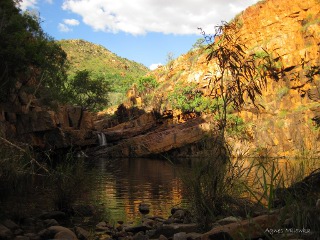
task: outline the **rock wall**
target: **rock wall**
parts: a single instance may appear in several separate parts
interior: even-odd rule
[[[61,148],[71,146],[82,146],[91,145],[96,143],[96,136],[93,132],[94,128],[92,115],[80,107],[68,106],[57,106],[54,111],[32,95],[21,90],[16,94],[11,94],[9,101],[4,103],[0,103],[0,132],[1,136],[11,140],[25,142],[34,147],[47,148]]]
[[[306,76],[311,67],[320,65],[320,6],[319,1],[313,0],[302,2],[298,0],[268,0],[257,4],[249,8],[238,17],[242,26],[240,30],[241,39],[246,45],[251,53],[258,52],[265,49],[275,57],[280,57],[281,68],[283,75],[279,81],[269,80],[259,103],[265,108],[254,114],[247,108],[240,114],[251,126],[250,130],[252,135],[252,149],[251,154],[273,156],[320,156],[319,146],[320,132],[314,119],[319,118],[320,108],[320,79],[318,74],[311,83]],[[312,97],[310,93],[319,93]]]
[[[277,157],[282,156],[320,156],[319,146],[320,136],[319,124],[320,114],[320,76],[316,75],[311,83],[307,76],[312,67],[320,65],[320,5],[318,0],[303,1],[297,0],[264,0],[250,7],[236,17],[239,27],[239,39],[247,48],[248,54],[258,54],[266,51],[271,54],[271,58],[278,58],[278,67],[281,72],[278,81],[268,78],[267,87],[263,90],[262,97],[256,101],[262,106],[259,111],[249,104],[238,115],[244,119],[247,126],[249,137],[245,136],[235,138],[230,136],[228,140],[234,148],[234,155],[267,156]],[[172,108],[168,100],[168,94],[174,90],[174,86],[178,84],[186,85],[197,84],[199,90],[207,94],[206,89],[210,89],[210,78],[216,69],[214,60],[207,62],[206,58],[207,54],[202,49],[195,49],[179,57],[172,64],[170,69],[165,67],[159,68],[152,73],[163,85],[157,98],[161,97],[161,104],[158,108],[166,110]]]

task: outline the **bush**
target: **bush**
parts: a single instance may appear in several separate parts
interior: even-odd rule
[[[92,78],[90,72],[86,70],[77,71],[73,79],[71,79],[67,87],[65,94],[68,101],[74,104],[79,105],[86,109],[88,109],[92,111],[96,111],[101,110],[108,104],[108,96],[110,89],[109,85],[102,77]]]
[[[196,85],[192,84],[193,85],[184,86],[180,85],[176,86],[174,90],[168,97],[169,102],[172,104],[173,108],[176,108],[181,110],[184,112],[211,112],[215,111],[218,107],[218,100],[211,99],[210,97],[203,96],[201,91],[197,90]]]
[[[142,77],[138,79],[137,86],[139,93],[143,94],[144,93],[149,93],[159,86],[159,84],[154,77],[150,76],[148,77]]]

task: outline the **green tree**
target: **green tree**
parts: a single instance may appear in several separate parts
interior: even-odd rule
[[[1,18],[0,30],[0,100],[4,101],[8,98],[8,93],[12,92],[15,88],[18,81],[24,86],[30,84],[33,88],[34,93],[42,93],[53,98],[58,97],[66,78],[65,69],[66,71],[66,55],[59,45],[41,29],[39,18],[30,12],[21,12],[17,6],[19,1],[7,0],[2,0],[0,3],[0,20]]]
[[[279,69],[276,68],[274,58],[273,60],[266,50],[263,55],[258,58],[255,54],[248,54],[246,46],[239,38],[239,26],[236,21],[229,23],[225,23],[220,26],[217,26],[213,37],[214,41],[206,48],[210,51],[207,57],[207,61],[212,61],[216,63],[215,73],[211,76],[211,97],[217,99],[221,99],[222,103],[217,112],[219,114],[220,122],[220,126],[222,139],[224,139],[224,134],[227,124],[227,110],[231,108],[235,110],[240,111],[244,104],[251,102],[254,106],[258,108],[256,101],[256,97],[262,94],[262,90],[266,85],[268,77],[276,78],[278,80]]]
[[[108,98],[108,94],[110,91],[109,83],[105,81],[103,77],[97,77],[93,78],[88,70],[82,70],[76,72],[75,76],[70,81],[67,87],[66,94],[69,102],[81,106],[85,109],[89,110],[94,111],[102,110],[109,102]]]

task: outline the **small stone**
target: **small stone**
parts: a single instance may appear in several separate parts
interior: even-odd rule
[[[145,236],[143,232],[139,232],[133,236],[133,240],[148,240],[149,238],[146,234]]]
[[[96,226],[96,231],[98,231],[102,232],[110,230],[109,229],[108,224],[105,222],[99,222]]]
[[[174,215],[175,212],[179,210],[183,210],[184,209],[180,208],[173,207],[171,210],[171,215]]]
[[[141,214],[148,214],[150,211],[149,204],[141,203],[139,205],[139,210]]]
[[[168,240],[168,238],[163,235],[160,235],[158,239],[161,240]]]
[[[193,233],[188,233],[187,236],[187,240],[194,240],[201,239],[202,235],[201,233],[191,232]]]
[[[178,219],[183,219],[185,215],[185,211],[181,209],[177,210],[176,210],[172,216],[173,218]]]
[[[90,233],[84,229],[80,227],[76,227],[75,230],[75,232],[77,236],[80,240],[85,240],[89,239],[90,235]]]
[[[57,233],[56,233],[54,237],[55,239],[68,240],[78,240],[78,239],[75,234],[71,231],[61,231]]]
[[[184,232],[179,232],[181,233],[177,233],[173,235],[173,240],[187,240],[187,234]]]
[[[155,221],[150,219],[145,219],[142,224],[144,226],[150,227],[150,228],[154,227],[155,223]]]
[[[105,222],[99,222],[96,226],[96,228],[105,227],[107,227],[107,223]]]
[[[59,223],[54,219],[47,219],[43,221],[46,227],[57,226],[59,226]]]
[[[52,226],[46,229],[48,230],[45,233],[44,231],[44,235],[39,235],[43,238],[50,238],[54,237],[58,239],[70,239],[74,240],[78,239],[75,234],[74,232],[69,229],[65,227],[59,226]],[[60,235],[56,235],[59,234],[60,232]]]

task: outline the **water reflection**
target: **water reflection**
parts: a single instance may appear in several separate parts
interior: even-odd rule
[[[110,211],[111,219],[115,221],[119,220],[132,221],[139,219],[141,215],[139,212],[138,207],[141,202],[150,204],[150,214],[164,217],[168,216],[172,207],[178,205],[186,205],[183,194],[181,181],[179,178],[178,169],[165,160],[149,159],[109,159],[101,158],[94,161],[97,168],[95,190],[96,195],[100,200]]]
[[[150,159],[111,159],[101,158],[94,161],[96,167],[95,176],[94,192],[97,199],[109,209],[112,221],[122,220],[127,221],[137,221],[141,216],[138,209],[140,203],[142,202],[150,204],[150,215],[155,215],[165,217],[169,217],[171,208],[178,205],[183,207],[187,206],[186,193],[183,189],[183,185],[181,179],[181,171],[190,171],[195,162],[200,159],[184,160],[185,164],[177,164],[173,165],[164,160]],[[320,167],[320,160],[303,159],[277,160],[267,159],[263,160],[259,159],[243,159],[241,164],[239,161],[236,165],[245,171],[242,176],[252,190],[259,194],[263,194],[265,183],[270,184],[270,174],[273,166],[275,172],[280,172],[281,180],[285,187],[296,181],[300,180],[316,168]],[[244,194],[247,198],[249,194]],[[211,160],[216,162],[216,159]]]

